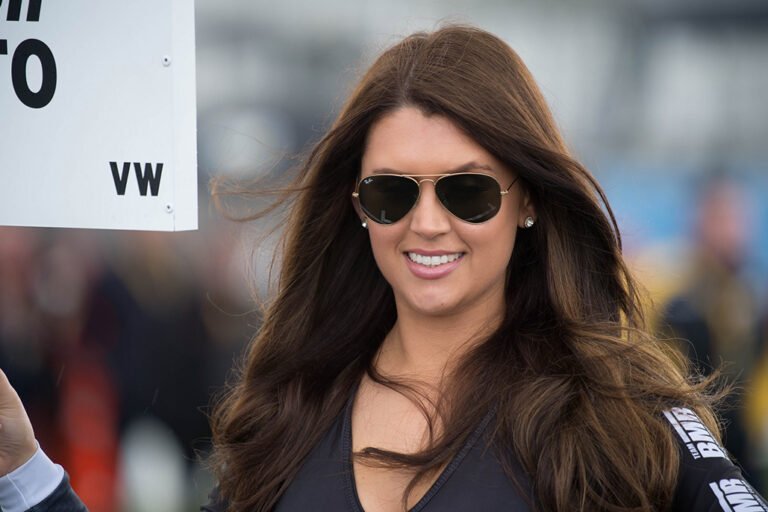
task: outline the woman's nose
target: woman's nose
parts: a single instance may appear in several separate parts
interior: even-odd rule
[[[420,194],[417,202],[412,212],[410,223],[411,230],[426,238],[434,238],[450,230],[451,228],[449,214],[441,204],[435,192],[434,183],[427,181],[420,182]]]

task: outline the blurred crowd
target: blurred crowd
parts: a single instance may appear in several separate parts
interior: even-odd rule
[[[0,227],[0,365],[17,389],[31,417],[39,441],[49,455],[67,469],[74,486],[92,512],[165,510],[170,512],[197,509],[212,485],[198,458],[210,445],[206,410],[212,394],[224,384],[228,369],[258,322],[249,301],[230,230],[210,227],[194,233],[103,232]]]
[[[720,406],[725,444],[751,480],[764,492],[768,485],[768,312],[760,304],[760,293],[768,289],[768,282],[750,282],[745,271],[752,255],[749,250],[759,224],[751,207],[750,196],[739,181],[721,172],[702,176],[693,186],[694,206],[685,256],[678,266],[681,270],[676,283],[668,283],[666,296],[656,298],[660,305],[657,321],[659,333],[668,337],[688,357],[696,371],[704,377],[717,370],[726,382],[734,386],[734,390]]]

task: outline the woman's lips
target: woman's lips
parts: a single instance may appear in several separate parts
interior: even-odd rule
[[[432,280],[441,278],[449,274],[460,265],[464,257],[464,253],[438,253],[430,251],[429,255],[422,252],[416,253],[412,252],[403,254],[407,266],[413,275],[421,279],[425,279]],[[430,266],[417,262],[412,259],[416,254],[430,263]],[[434,266],[435,258],[450,259],[454,261],[441,262]]]

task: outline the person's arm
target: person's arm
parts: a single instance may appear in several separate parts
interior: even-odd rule
[[[5,512],[88,512],[86,508],[76,495],[69,484],[69,480],[62,467],[53,463],[42,451],[35,440],[34,431],[21,401],[2,370],[0,370],[0,507]]]
[[[672,509],[676,511],[727,512],[745,511],[752,512],[768,512],[768,504],[745,479],[740,470],[730,459],[725,449],[717,443],[709,431],[694,412],[686,408],[674,408],[663,413],[674,430],[680,446],[680,470]]]

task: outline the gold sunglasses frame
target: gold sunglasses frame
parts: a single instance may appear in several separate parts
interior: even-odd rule
[[[398,222],[412,211],[418,203],[420,197],[421,183],[427,181],[432,183],[434,188],[442,178],[453,176],[470,175],[478,175],[487,177],[492,179],[498,184],[501,198],[505,196],[518,180],[519,176],[515,177],[511,184],[505,189],[496,176],[484,173],[470,172],[460,172],[456,173],[430,174],[417,175],[390,173],[384,173],[374,174],[360,179],[357,183],[355,189],[352,193],[352,197],[356,199],[361,209],[359,194],[360,185],[365,179],[378,176],[390,176],[401,177],[410,179],[416,183],[419,191],[418,195],[415,202],[404,216],[391,224]],[[461,221],[471,224],[482,224],[490,220],[497,215],[498,211],[491,217],[481,222],[472,222],[459,217],[449,210],[438,197],[438,201],[443,208],[449,213]],[[371,216],[372,221],[382,225],[389,225],[377,221]]]

